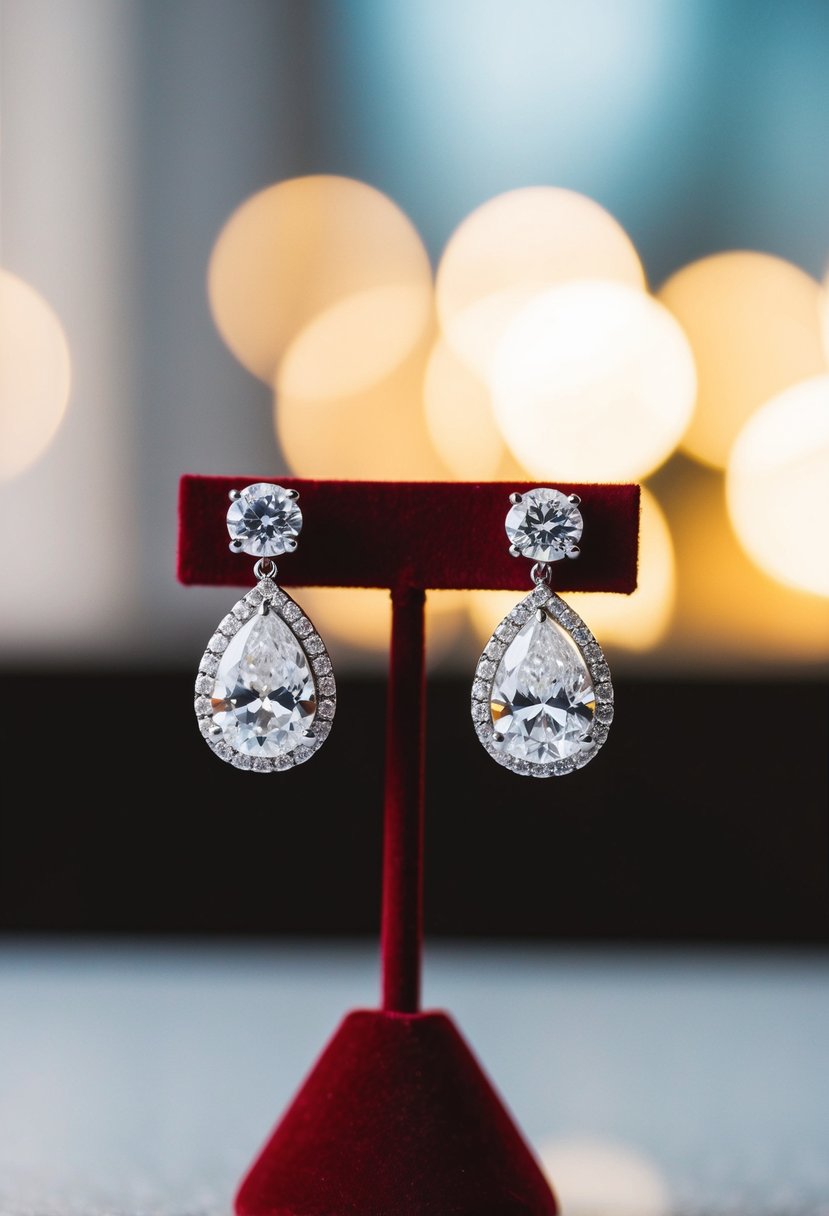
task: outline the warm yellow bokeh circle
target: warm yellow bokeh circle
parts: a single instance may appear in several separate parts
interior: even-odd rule
[[[423,389],[426,424],[435,449],[453,475],[463,480],[490,480],[496,478],[505,458],[505,444],[494,417],[490,392],[486,384],[459,357],[445,339],[441,338],[434,346],[426,367]]]
[[[52,309],[38,293],[24,281],[5,270],[0,270],[0,478],[11,478],[30,466],[42,455],[54,436],[64,415],[69,399],[71,372],[69,348],[60,321]]]
[[[637,480],[655,469],[675,450],[690,420],[695,396],[695,375],[693,358],[684,334],[667,309],[645,293],[619,283],[584,280],[555,288],[537,297],[514,320],[501,341],[493,366],[492,387],[495,418],[512,453],[534,478],[578,481]]]
[[[703,664],[727,677],[738,672],[756,675],[761,671],[829,661],[829,601],[779,581],[751,560],[737,537],[727,509],[725,478],[700,465],[683,469],[671,487],[670,518],[678,559],[678,586],[671,639],[671,658],[682,666]]]
[[[657,1165],[636,1148],[616,1142],[598,1139],[573,1139],[549,1140],[541,1146],[539,1156],[544,1170],[554,1190],[563,1212],[570,1216],[667,1216],[674,1208],[669,1188]]]
[[[306,477],[393,480],[445,480],[449,474],[434,448],[428,432],[423,407],[423,384],[427,361],[432,350],[433,334],[428,334],[390,374],[362,390],[340,396],[304,396],[291,391],[291,377],[278,376],[274,396],[274,415],[277,438],[292,472]],[[290,352],[285,361],[288,370],[291,364]]]
[[[813,278],[785,260],[762,253],[739,251],[712,255],[683,268],[665,283],[657,295],[684,328],[694,353],[698,376],[698,398],[693,418],[683,440],[683,447],[699,461],[724,469],[732,445],[742,425],[761,404],[799,380],[821,373],[827,366],[820,333],[820,286]]]
[[[583,278],[614,280],[642,290],[646,284],[643,269],[634,246],[618,222],[592,198],[558,187],[540,186],[519,189],[491,198],[465,218],[449,239],[438,268],[436,284],[437,310],[443,333],[460,357],[486,379],[497,342],[514,317],[536,294],[556,284]]]
[[[431,320],[432,270],[420,236],[408,218],[388,197],[365,183],[338,176],[320,175],[284,180],[252,196],[233,213],[217,238],[208,269],[208,292],[214,320],[225,342],[246,368],[266,382],[272,384],[284,353],[294,344],[293,390],[307,395],[352,393],[385,376],[412,350]]]
[[[803,381],[774,398],[754,414],[739,435],[731,453],[727,474],[727,499],[730,518],[741,545],[759,567],[780,582],[803,591],[829,597],[829,373]]]

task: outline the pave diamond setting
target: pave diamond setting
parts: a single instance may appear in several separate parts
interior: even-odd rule
[[[246,487],[233,497],[226,519],[234,551],[247,553],[259,558],[276,556],[296,549],[296,540],[302,528],[303,516],[296,500],[297,495],[281,486],[270,483],[256,483]]]
[[[336,708],[336,689],[326,648],[315,628],[292,598],[266,576],[234,606],[211,639],[201,661],[195,687],[195,710],[203,737],[216,755],[238,768],[256,772],[284,771],[308,760],[329,735]]]
[[[613,691],[608,668],[599,645],[579,615],[542,582],[502,620],[480,657],[472,690],[472,717],[480,742],[494,759],[515,773],[541,777],[567,774],[587,764],[606,741],[613,715]]]
[[[515,501],[506,517],[505,528],[513,553],[538,562],[549,562],[579,555],[578,544],[583,532],[583,519],[578,507],[580,499],[574,495],[569,497],[557,490],[542,487],[514,496]]]

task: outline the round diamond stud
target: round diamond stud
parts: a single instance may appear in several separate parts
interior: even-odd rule
[[[296,538],[301,530],[303,521],[302,513],[296,501],[297,493],[278,485],[269,483],[256,483],[231,493],[231,505],[227,513],[227,525],[231,540],[231,549],[258,557],[271,557],[296,550]]]
[[[535,488],[522,495],[512,495],[513,504],[506,517],[505,528],[512,554],[540,562],[549,562],[579,555],[578,543],[583,531],[582,515],[578,509],[579,498],[574,495],[569,497],[557,490],[549,488]]]

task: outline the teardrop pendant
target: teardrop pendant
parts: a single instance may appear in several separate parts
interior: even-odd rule
[[[472,690],[472,715],[478,737],[491,756],[515,773],[540,777],[566,774],[587,764],[605,742],[613,716],[613,691],[608,667],[598,642],[578,615],[549,586],[552,562],[577,558],[583,527],[579,496],[543,486],[524,493],[512,493],[505,525],[512,556],[535,559],[531,576],[536,586],[507,616],[496,629],[479,660]]]
[[[295,601],[269,578],[262,578],[220,623],[201,660],[196,685],[195,709],[201,732],[216,755],[238,768],[262,772],[284,771],[309,759],[329,735],[336,706],[336,689],[331,663],[322,639]]]
[[[598,643],[576,612],[548,587],[541,583],[504,618],[480,656],[472,691],[472,715],[478,737],[491,756],[513,772],[540,777],[565,774],[587,765],[605,742],[613,716],[613,692],[610,673]]]

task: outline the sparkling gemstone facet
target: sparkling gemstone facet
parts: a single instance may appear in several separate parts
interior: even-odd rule
[[[240,542],[239,550],[258,557],[271,557],[281,554],[294,547],[286,542],[295,540],[302,528],[302,513],[295,499],[281,486],[268,483],[256,483],[245,488],[231,505],[227,513],[228,532],[233,540]]]
[[[317,703],[316,689],[308,660],[298,640],[275,611],[264,615],[256,614],[234,635],[221,658],[212,693],[212,721],[221,728],[223,739],[237,752],[255,757],[271,758],[285,755],[305,742],[304,735],[313,722]]]
[[[548,615],[541,621],[533,616],[520,630],[508,647],[495,673],[490,700],[490,712],[494,730],[499,738],[494,740],[495,749],[519,759],[546,765],[578,754],[589,747],[595,709],[595,693],[589,672],[579,651],[568,635]]]
[[[577,545],[583,530],[582,517],[577,505],[571,502],[566,495],[557,490],[548,488],[536,488],[523,494],[520,501],[512,506],[506,517],[505,528],[510,542],[522,555],[535,561],[546,562],[562,559]]]

